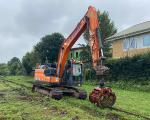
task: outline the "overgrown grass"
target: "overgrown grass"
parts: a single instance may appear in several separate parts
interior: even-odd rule
[[[73,98],[69,97],[65,97],[61,100],[57,101],[39,93],[32,93],[31,91],[32,83],[33,78],[29,77],[17,76],[12,76],[8,77],[0,78],[0,120],[61,120],[115,120],[144,120],[144,118],[128,114],[114,110],[108,109],[102,109],[97,107],[93,104],[91,104],[88,100],[80,100]],[[116,103],[114,107],[120,108],[125,110],[125,111],[134,113],[142,115],[150,118],[150,96],[149,92],[145,92],[137,90],[131,91],[127,89],[126,90],[120,89],[116,84],[116,87],[114,82],[113,85],[113,91],[116,93],[117,99]],[[86,84],[82,86],[85,89],[90,93],[95,86],[96,85],[90,85],[86,83]],[[18,84],[11,83],[14,82]],[[8,81],[12,81],[13,82],[8,82]]]
[[[119,89],[133,91],[137,91],[150,92],[150,80],[145,80],[144,78],[139,81],[135,80],[136,79],[127,80],[123,79],[117,80],[105,80],[105,85],[108,87]],[[85,84],[95,86],[93,85],[98,85],[99,81],[97,80],[89,80],[85,82]]]

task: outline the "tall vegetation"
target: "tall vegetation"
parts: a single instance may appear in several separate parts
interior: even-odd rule
[[[24,55],[26,56],[23,56],[22,60],[22,64],[25,70],[25,74],[27,75],[31,75],[35,67],[36,63],[40,63],[39,57],[37,53],[32,51],[33,52],[28,52]]]
[[[9,74],[12,75],[22,75],[24,71],[23,72],[23,67],[20,60],[18,59],[20,58],[14,57],[9,61],[8,61],[7,65],[8,65]]]
[[[9,74],[9,72],[8,67],[6,63],[1,63],[0,66],[0,76],[10,75]]]

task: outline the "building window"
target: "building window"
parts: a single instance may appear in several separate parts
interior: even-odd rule
[[[130,37],[129,44],[129,48],[134,49],[132,48],[137,48],[136,42],[133,36],[131,39]]]
[[[76,52],[76,58],[78,58],[78,52]]]
[[[150,34],[146,34],[148,35],[144,35],[143,40],[143,45],[144,47],[149,46],[150,46]]]
[[[123,49],[125,50],[129,49],[129,39],[125,39],[124,41],[123,39]]]
[[[125,38],[127,39],[123,40],[123,49],[126,50],[137,48],[137,44],[135,38],[133,37],[129,38]]]

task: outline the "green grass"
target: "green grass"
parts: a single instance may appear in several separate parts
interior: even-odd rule
[[[33,78],[29,77],[17,76],[10,76],[8,77],[0,78],[0,120],[61,120],[115,120],[145,120],[142,117],[128,114],[123,112],[115,111],[117,110],[105,109],[99,108],[89,102],[88,99],[84,100],[80,100],[70,97],[65,97],[62,99],[58,101],[50,98],[46,96],[39,93],[32,93],[31,90]],[[114,107],[123,109],[125,111],[130,112],[144,116],[149,117],[150,119],[150,93],[148,92],[144,92],[137,90],[133,91],[129,90],[124,90],[117,87],[113,87],[113,91],[116,93],[117,99],[116,103]],[[87,90],[89,94],[95,86],[93,85],[86,84],[82,86],[82,87]],[[12,83],[7,81],[8,80],[17,83],[17,84]],[[24,87],[27,86],[28,88]]]

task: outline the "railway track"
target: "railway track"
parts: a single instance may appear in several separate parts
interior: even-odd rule
[[[150,117],[144,116],[140,114],[128,111],[125,110],[120,108],[115,107],[111,107],[108,109],[113,110],[119,112],[120,112],[124,113],[128,115],[132,115],[136,117],[142,118],[146,120],[150,120]],[[30,90],[33,88],[19,83],[14,82],[14,81],[3,79],[1,77],[0,81],[3,82],[7,82],[20,86],[25,88],[29,90]],[[32,83],[32,82],[31,81],[31,83]]]

